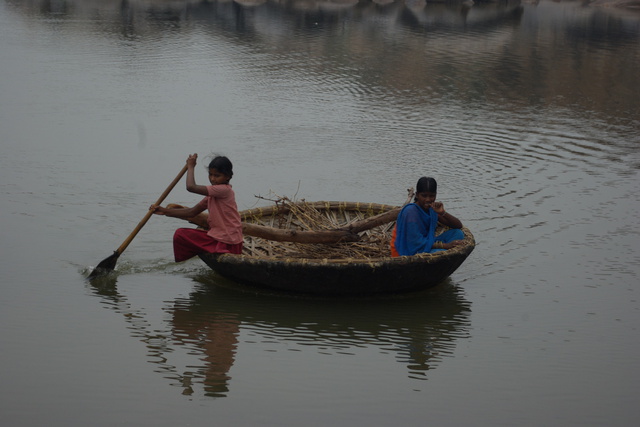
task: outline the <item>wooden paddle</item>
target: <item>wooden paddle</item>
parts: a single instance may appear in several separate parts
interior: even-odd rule
[[[118,258],[124,251],[127,247],[153,214],[153,210],[149,210],[143,218],[138,224],[132,232],[125,240],[122,244],[112,255],[101,261],[93,271],[89,275],[87,280],[91,280],[95,278],[106,274],[112,271],[115,267]],[[187,165],[185,165],[176,177],[165,190],[156,202],[155,205],[160,205],[186,172],[187,170]]]

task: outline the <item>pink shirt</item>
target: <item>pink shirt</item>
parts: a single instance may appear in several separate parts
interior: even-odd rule
[[[207,234],[218,241],[229,244],[237,244],[243,241],[241,220],[235,199],[235,194],[230,185],[224,184],[207,186],[208,194],[197,205],[209,210],[208,223],[210,228]]]

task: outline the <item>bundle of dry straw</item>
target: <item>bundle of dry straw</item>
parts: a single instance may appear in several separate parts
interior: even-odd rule
[[[361,233],[361,240],[357,242],[348,242],[328,244],[284,242],[278,242],[257,238],[248,237],[245,241],[245,245],[252,255],[293,258],[334,259],[348,258],[359,259],[386,257],[390,255],[389,243],[395,221],[372,228]],[[271,219],[270,226],[305,231],[333,230],[346,227],[351,223],[372,215],[370,211],[354,209],[340,209],[318,208],[316,204],[308,203],[303,199],[299,201],[293,201],[286,197],[280,197],[274,201],[283,214]]]

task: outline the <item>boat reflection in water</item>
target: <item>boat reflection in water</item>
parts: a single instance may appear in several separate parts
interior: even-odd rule
[[[93,290],[107,307],[123,315],[134,338],[140,339],[147,348],[149,361],[156,366],[155,371],[167,378],[186,395],[197,395],[200,388],[205,396],[226,397],[231,389],[232,378],[229,373],[238,351],[249,352],[259,360],[264,352],[297,351],[293,357],[299,360],[299,355],[311,352],[331,357],[360,357],[363,351],[393,356],[396,361],[406,365],[408,378],[426,380],[428,372],[453,354],[457,339],[468,337],[470,305],[449,280],[430,290],[406,296],[362,299],[304,298],[268,293],[256,293],[255,289],[242,289],[214,273],[208,273],[194,278],[198,284],[188,297],[165,302],[161,310],[162,325],[151,325],[150,320],[159,316],[147,309],[135,309],[127,296],[118,291],[113,277],[92,282]],[[312,363],[312,357],[302,363]]]

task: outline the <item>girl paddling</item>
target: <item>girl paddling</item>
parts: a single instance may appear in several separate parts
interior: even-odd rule
[[[190,208],[165,208],[154,204],[150,208],[154,214],[184,219],[191,218],[208,209],[209,213],[208,220],[209,230],[182,228],[176,230],[173,240],[175,261],[180,262],[191,258],[201,253],[226,253],[241,254],[243,238],[241,220],[238,211],[234,192],[229,182],[233,175],[233,167],[231,161],[225,156],[215,156],[208,166],[210,185],[196,185],[194,171],[197,161],[197,154],[191,154],[187,160],[187,173],[186,188],[189,192],[205,196],[198,204]]]

